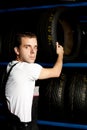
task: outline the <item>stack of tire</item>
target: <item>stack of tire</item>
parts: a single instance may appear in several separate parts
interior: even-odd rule
[[[35,21],[35,17],[33,17],[35,22],[37,23],[38,23],[37,28],[35,31],[33,27],[33,32],[37,32],[38,39],[39,45],[39,49],[37,57],[37,62],[54,63],[55,63],[57,57],[55,47],[56,40],[57,41],[64,47],[64,63],[67,62],[77,62],[82,60],[80,56],[83,55],[87,56],[86,49],[87,51],[87,45],[85,45],[85,41],[82,39],[86,39],[85,34],[84,36],[82,32],[83,32],[79,18],[79,15],[81,12],[80,8],[76,9],[77,8],[72,8],[61,7],[57,8],[54,8],[48,9],[41,13],[40,17],[38,16],[40,19],[37,18],[39,22]],[[54,78],[40,81],[40,85],[39,83],[40,88],[39,93],[40,93],[39,97],[38,114],[39,119],[42,119],[55,121],[67,121],[86,122],[87,120],[87,74],[85,70],[84,73],[82,68],[78,71],[74,69],[74,70],[67,68],[67,71],[62,71],[61,76],[58,78]],[[23,30],[22,29],[22,25],[24,24],[24,20],[21,26],[20,24],[20,20],[19,19],[19,23],[13,23],[13,24],[10,29],[11,31],[6,30],[6,32],[3,31],[2,36],[0,36],[0,47],[1,61],[8,61],[12,59],[14,55],[13,50],[14,33],[14,28],[13,26],[15,25],[17,31],[23,31],[24,31],[30,28],[30,26],[27,28],[28,23],[26,24],[26,28],[23,28]],[[22,12],[21,14],[21,19],[23,15],[24,16]],[[67,73],[69,71],[72,73]],[[8,29],[9,27],[5,28]],[[30,24],[31,25],[32,21]]]
[[[60,77],[58,78],[54,78],[46,80],[41,81],[40,85],[39,106],[38,105],[39,109],[38,108],[39,114],[38,112],[39,119],[55,121],[65,121],[72,122],[77,123],[75,122],[82,123],[87,123],[87,74],[85,73],[75,72],[70,74],[62,73]]]
[[[73,69],[67,68],[67,71],[63,71],[60,77],[58,78],[49,79],[41,81],[40,86],[39,107],[39,115],[38,113],[39,119],[40,119],[56,121],[61,121],[82,122],[86,122],[87,124],[87,75],[86,71],[87,70],[83,71],[84,69],[83,68],[77,69],[79,68],[75,68]],[[86,49],[87,48],[83,39],[86,38],[82,33],[82,29],[79,17],[78,10],[80,11],[79,9],[73,8],[75,9],[62,7],[61,8],[53,9],[49,9],[48,12],[43,13],[38,28],[38,34],[40,45],[40,54],[39,61],[50,63],[55,63],[56,59],[56,57],[55,44],[57,40],[64,48],[64,63],[69,62],[82,62],[82,56],[84,57],[85,56],[86,58],[86,53],[84,53]],[[70,73],[66,72],[70,71]]]

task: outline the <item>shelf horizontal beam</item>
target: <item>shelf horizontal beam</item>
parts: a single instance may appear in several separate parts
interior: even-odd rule
[[[72,3],[66,3],[68,4],[64,3],[62,4],[58,4],[46,5],[46,4],[38,6],[25,7],[23,6],[24,7],[20,7],[10,8],[12,7],[4,9],[0,9],[0,13],[11,12],[19,11],[30,10],[43,9],[53,8],[60,7],[77,7],[82,6],[86,7],[87,6],[87,2],[76,2]]]
[[[85,67],[86,68],[87,67],[87,63],[65,63],[64,62],[63,67],[81,67],[81,68]],[[41,65],[44,67],[52,67],[54,65],[51,63],[41,63],[43,62],[39,63],[41,62],[37,63]],[[8,64],[8,62],[0,62],[0,66],[3,66]]]
[[[58,122],[47,121],[41,120],[37,120],[37,123],[41,125],[45,125],[48,126],[46,125],[51,126],[55,126],[59,127],[57,126],[62,127],[72,128],[81,129],[86,129],[87,130],[87,125],[79,124],[70,123]]]

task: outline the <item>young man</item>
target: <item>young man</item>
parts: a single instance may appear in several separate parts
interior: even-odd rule
[[[32,128],[32,116],[31,118],[32,108],[33,94],[35,85],[35,81],[39,79],[45,79],[55,77],[59,77],[61,73],[63,62],[63,56],[64,50],[63,52],[63,47],[57,43],[56,44],[56,52],[58,55],[56,62],[52,68],[44,68],[40,65],[36,63],[35,62],[38,49],[38,46],[37,39],[36,35],[30,32],[24,32],[26,33],[21,33],[16,35],[15,40],[14,51],[16,55],[16,56],[15,60],[11,61],[7,66],[7,73],[11,67],[12,66],[16,63],[17,63],[13,68],[10,73],[9,77],[7,81],[5,90],[5,94],[7,101],[8,108],[10,111],[12,113],[17,116],[20,120],[20,124],[16,126],[14,126],[15,128],[13,129],[18,130],[31,130]]]

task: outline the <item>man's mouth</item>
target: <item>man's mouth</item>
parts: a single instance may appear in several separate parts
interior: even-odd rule
[[[35,59],[35,57],[30,57],[30,59]]]

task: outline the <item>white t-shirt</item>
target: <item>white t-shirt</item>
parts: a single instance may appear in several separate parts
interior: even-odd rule
[[[8,107],[10,111],[19,117],[22,122],[30,122],[32,119],[31,120],[32,105],[33,96],[35,84],[35,82],[38,78],[40,74],[40,72],[42,68],[43,67],[38,64],[34,63],[19,62],[17,61],[13,61],[9,63],[7,67],[7,71],[9,71],[10,67],[17,62],[19,63],[15,65],[17,66],[14,66],[10,73],[6,86],[5,94],[8,101]]]

